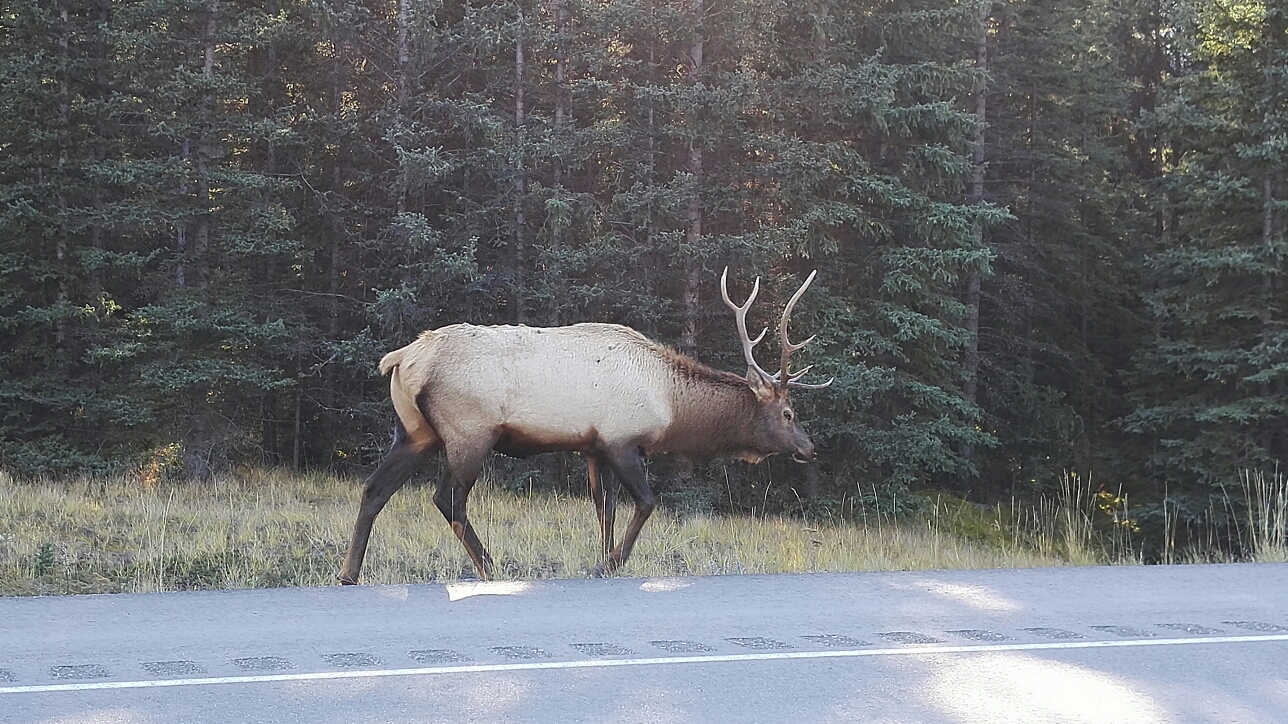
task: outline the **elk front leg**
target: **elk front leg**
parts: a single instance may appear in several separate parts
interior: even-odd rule
[[[620,482],[632,499],[635,505],[634,513],[620,542],[609,554],[606,560],[597,570],[597,575],[612,573],[624,565],[643,526],[655,508],[655,498],[647,483],[642,457],[636,448],[624,452],[610,454],[608,461]]]
[[[449,447],[446,473],[436,488],[434,501],[465,548],[482,580],[492,580],[493,560],[483,546],[467,517],[466,506],[468,495],[482,467],[484,459],[494,441],[490,440],[483,446],[471,446],[466,449]]]
[[[597,454],[587,454],[585,458],[587,466],[589,492],[594,503],[600,528],[603,560],[607,560],[613,546],[616,499],[616,489],[612,484],[604,482],[603,476],[603,460]]]

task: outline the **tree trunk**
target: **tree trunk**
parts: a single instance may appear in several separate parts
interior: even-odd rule
[[[201,209],[198,219],[194,247],[198,287],[203,293],[208,290],[210,276],[208,259],[212,222],[212,206],[209,162],[215,155],[214,143],[211,137],[213,128],[213,97],[208,91],[202,100],[202,136],[198,146],[197,163],[198,203]],[[210,0],[204,43],[203,77],[208,81],[213,78],[215,61],[215,40],[218,29],[219,0]]]
[[[686,253],[683,260],[683,288],[682,301],[683,319],[679,343],[683,350],[690,353],[696,350],[697,344],[700,292],[700,264],[694,256],[701,242],[703,219],[703,213],[700,188],[703,169],[703,151],[692,126],[688,150],[687,166],[694,186],[687,208]],[[704,43],[701,26],[704,9],[703,0],[692,0],[691,7],[694,13],[694,24],[698,29],[689,51],[687,80],[690,86],[696,85],[704,63]]]
[[[408,87],[407,70],[410,58],[409,45],[409,27],[410,19],[409,0],[398,0],[397,11],[397,58],[398,64],[397,87],[397,100],[401,111],[408,96]]]
[[[515,153],[514,218],[513,279],[510,298],[511,316],[514,323],[521,324],[525,322],[524,306],[526,298],[526,275],[527,255],[526,222],[524,207],[524,198],[526,194],[525,149],[525,117],[524,80],[526,73],[525,46],[525,16],[521,0],[517,9],[517,22],[515,52],[514,83],[516,142]]]
[[[975,205],[983,204],[984,198],[985,162],[985,131],[987,116],[988,24],[992,0],[980,0],[978,7],[977,67],[982,76],[975,92],[975,105],[976,127],[972,153],[972,167],[968,203]],[[970,403],[977,404],[979,357],[979,315],[981,278],[977,268],[973,267],[967,272],[965,305],[966,309],[965,325],[968,337],[963,362],[964,371],[963,394]],[[976,220],[971,231],[976,249],[983,247],[983,225]],[[973,459],[974,445],[964,444],[961,450],[962,457],[968,461]]]
[[[563,200],[567,199],[564,189],[564,155],[569,146],[570,134],[565,131],[565,126],[568,122],[568,101],[566,92],[568,57],[567,49],[569,16],[568,0],[553,0],[553,12],[555,23],[553,40],[555,55],[554,100],[554,115],[552,133],[553,148],[552,191]],[[549,300],[543,322],[555,325],[561,325],[559,293],[548,295]],[[565,245],[568,233],[565,223],[551,224],[549,244],[557,249]],[[545,279],[551,279],[551,269],[544,269]]]
[[[69,45],[70,41],[70,18],[68,8],[62,7],[59,14],[61,24],[57,42],[59,58],[62,62],[59,71],[59,128],[55,201],[58,217],[55,250],[58,272],[56,307],[62,307],[69,299],[66,269],[62,266],[68,254],[68,236],[66,228],[68,211],[68,202],[63,190],[66,183],[69,159],[70,113],[70,83],[68,77],[70,73]],[[61,351],[66,337],[66,324],[59,309],[55,324],[55,346]]]
[[[1275,224],[1275,201],[1273,183],[1271,177],[1266,177],[1263,181],[1263,222],[1262,237],[1264,248],[1268,251],[1273,247]]]
[[[653,220],[652,201],[644,223],[645,247],[641,256],[646,260],[641,269],[644,294],[650,298],[658,297],[654,271],[658,266],[658,254],[654,240],[655,225]],[[655,103],[651,93],[646,101],[646,146],[647,152],[644,185],[651,190],[656,182],[656,165],[657,151]],[[650,89],[657,83],[656,47],[658,43],[656,28],[656,13],[655,0],[649,0],[649,40],[647,77]],[[652,335],[657,335],[656,325],[650,324],[647,332]]]
[[[555,17],[555,34],[556,56],[554,100],[554,131],[557,138],[562,134],[567,112],[566,106],[565,89],[567,69],[567,52],[566,48],[568,16],[567,0],[556,0]],[[556,155],[553,172],[554,187],[558,188],[562,185],[563,167],[560,156]]]
[[[106,37],[110,25],[112,4],[110,0],[98,0],[93,32],[94,83],[91,94],[100,103],[109,97],[108,84],[109,43]],[[104,202],[102,188],[96,183],[90,197],[96,218],[89,227],[91,247],[101,252],[105,248],[103,223],[99,220],[102,216]],[[95,121],[95,138],[91,157],[97,164],[102,162],[108,157],[107,140],[111,133],[110,121],[105,114],[99,114]],[[104,284],[102,272],[97,266],[89,271],[90,297],[97,302],[103,296]]]
[[[182,288],[186,286],[187,248],[187,222],[179,219],[175,231],[176,235],[175,244],[176,255],[175,280],[176,287]],[[189,139],[184,139],[180,148],[180,155],[185,168],[191,156],[191,144]],[[178,189],[180,198],[186,199],[189,190],[187,183],[181,182]]]

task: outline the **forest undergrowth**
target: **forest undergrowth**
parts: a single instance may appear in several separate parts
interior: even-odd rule
[[[0,471],[0,595],[27,595],[331,585],[346,546],[361,485],[353,477],[243,468],[202,483],[156,483],[137,475],[24,480]],[[1053,498],[985,507],[940,493],[923,492],[919,513],[892,517],[875,508],[827,519],[781,516],[688,515],[663,507],[653,514],[622,576],[662,576],[797,572],[952,569],[1141,563],[1145,560],[1127,502],[1068,474]],[[499,579],[582,578],[597,561],[599,548],[592,506],[585,496],[546,491],[515,493],[481,481],[471,499],[471,517],[495,559]],[[377,521],[362,582],[371,584],[443,582],[474,576],[467,558],[434,505],[430,485],[410,486],[395,496]],[[1187,545],[1167,545],[1155,562],[1288,561],[1288,486],[1283,475],[1248,474],[1243,480],[1245,498],[1254,502],[1235,526],[1237,554],[1214,545],[1217,536],[1189,536]]]

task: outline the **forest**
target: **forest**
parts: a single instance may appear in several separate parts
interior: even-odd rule
[[[0,9],[0,470],[48,477],[138,469],[193,482],[234,465],[365,472],[389,444],[393,416],[376,361],[426,329],[453,323],[555,325],[592,321],[624,323],[711,366],[740,373],[746,367],[717,279],[727,265],[735,299],[763,281],[751,324],[773,327],[785,300],[813,269],[819,274],[793,316],[794,336],[818,335],[800,356],[830,388],[797,392],[793,400],[818,448],[816,464],[653,461],[650,477],[670,500],[727,512],[745,504],[827,515],[873,505],[896,511],[916,490],[939,489],[979,503],[1043,497],[1072,474],[1105,500],[1131,499],[1137,526],[1228,526],[1246,504],[1241,479],[1277,473],[1288,456],[1288,7],[1263,0],[9,0]],[[513,488],[585,484],[576,460],[497,461],[492,477]]]

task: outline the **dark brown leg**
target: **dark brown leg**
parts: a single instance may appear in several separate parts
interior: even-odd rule
[[[392,496],[421,466],[432,450],[419,450],[405,437],[400,426],[396,429],[394,445],[375,471],[366,481],[362,491],[359,510],[345,560],[337,577],[342,585],[357,585],[374,519]]]
[[[594,502],[602,539],[602,557],[606,560],[613,546],[616,498],[616,488],[610,481],[606,482],[603,478],[603,461],[598,455],[587,454],[585,458],[587,466],[589,491]]]
[[[624,452],[611,454],[608,461],[620,482],[634,501],[635,507],[634,513],[618,546],[610,552],[604,566],[604,572],[611,573],[620,568],[630,556],[635,542],[643,526],[655,508],[655,500],[653,494],[647,484],[642,458],[636,448]]]
[[[491,448],[492,441],[487,441],[486,445],[475,446],[467,451],[453,446],[448,449],[447,471],[437,487],[434,496],[434,501],[465,548],[482,580],[492,580],[493,561],[481,543],[466,515],[466,506],[468,495],[482,467],[485,456]]]

